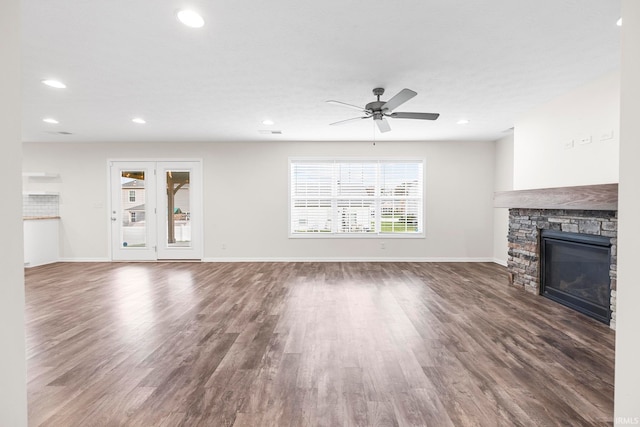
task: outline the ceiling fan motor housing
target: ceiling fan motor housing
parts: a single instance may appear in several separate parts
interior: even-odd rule
[[[374,119],[381,119],[383,113],[382,108],[386,102],[382,101],[375,101],[368,103],[365,107],[365,109],[369,111],[373,115]]]

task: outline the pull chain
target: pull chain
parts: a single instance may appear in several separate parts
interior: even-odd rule
[[[376,127],[375,122],[376,121],[372,120],[372,124],[373,138],[373,146],[377,145],[376,144]],[[379,96],[378,97],[379,99]]]

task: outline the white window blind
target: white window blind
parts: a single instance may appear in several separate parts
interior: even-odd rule
[[[369,235],[392,234],[416,235],[423,233],[423,162],[418,160],[399,161],[375,160],[350,161],[336,160],[291,160],[290,165],[290,234],[295,235],[323,234],[330,235]]]

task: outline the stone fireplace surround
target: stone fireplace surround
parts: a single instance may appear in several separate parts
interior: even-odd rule
[[[512,284],[536,295],[540,295],[540,236],[543,229],[602,236],[610,238],[611,244],[611,255],[609,273],[611,288],[610,304],[611,312],[610,328],[615,329],[616,303],[617,233],[618,226],[617,209],[617,184],[600,185],[500,192],[494,195],[494,207],[509,207],[508,257],[507,266]]]

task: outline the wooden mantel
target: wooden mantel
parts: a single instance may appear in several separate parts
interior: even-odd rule
[[[592,185],[524,190],[498,192],[494,193],[494,207],[509,208],[554,209],[585,210],[617,210],[618,200],[618,184],[603,184],[599,185]]]

